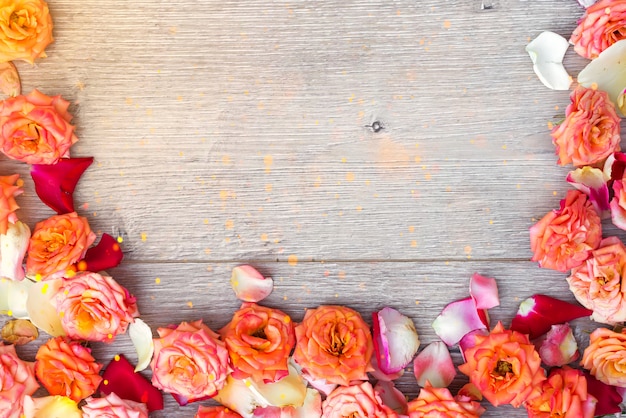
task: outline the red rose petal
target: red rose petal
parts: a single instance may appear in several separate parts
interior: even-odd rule
[[[109,234],[103,233],[102,237],[97,245],[88,249],[83,260],[80,261],[77,265],[77,271],[87,271],[96,272],[110,268],[115,267],[120,264],[123,258],[123,253],[116,239]]]
[[[59,214],[74,212],[73,192],[82,174],[93,163],[93,157],[87,157],[83,158],[66,158],[60,159],[54,164],[33,164],[31,168],[31,176],[35,184],[35,190],[40,199],[48,206],[54,210]]]
[[[99,388],[100,392],[107,395],[112,392],[116,393],[121,398],[138,402],[145,403],[149,411],[162,410],[164,407],[162,393],[156,388],[142,375],[134,372],[134,368],[123,355],[118,355],[109,363],[102,376],[103,380]]]
[[[595,416],[601,416],[611,414],[615,414],[621,412],[620,404],[623,399],[619,392],[617,387],[608,385],[598,380],[594,376],[590,375],[585,369],[584,373],[587,381],[587,392],[598,400],[596,405]]]
[[[531,340],[536,338],[544,334],[550,330],[552,325],[562,324],[578,318],[592,315],[593,311],[580,306],[545,295],[536,294],[523,301],[520,305],[516,316],[513,318],[510,329],[524,334],[528,334]]]

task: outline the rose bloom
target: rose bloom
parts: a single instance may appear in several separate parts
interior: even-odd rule
[[[60,158],[69,157],[70,146],[79,140],[74,133],[74,126],[69,123],[72,117],[67,110],[70,103],[59,96],[50,97],[34,89],[30,94],[12,97],[0,102],[0,144],[2,152],[10,158],[30,164],[55,164]]]
[[[51,395],[59,395],[68,397],[77,402],[93,394],[101,383],[102,377],[98,374],[103,365],[97,363],[91,355],[91,350],[83,346],[78,342],[66,340],[62,336],[48,340],[45,344],[40,346],[36,355],[35,372],[38,379]]]
[[[26,272],[28,276],[45,280],[66,276],[68,268],[83,258],[89,246],[95,241],[96,235],[92,232],[86,218],[77,215],[75,211],[67,214],[53,216],[36,224],[30,240],[26,262]]]
[[[234,371],[233,377],[240,379],[249,378],[267,383],[279,380],[288,375],[288,358],[295,343],[294,325],[289,316],[282,311],[261,306],[254,303],[243,303],[241,308],[235,312],[230,323],[219,331],[227,347]]]
[[[591,333],[589,346],[584,350],[581,362],[581,366],[589,370],[594,377],[600,381],[609,385],[621,387],[626,387],[626,334],[623,332],[617,332],[604,328],[598,328]]]
[[[19,207],[15,201],[15,197],[23,192],[23,189],[16,185],[19,178],[19,174],[15,174],[8,176],[0,176],[0,234],[6,234],[8,229],[8,222],[14,223],[18,220],[15,212]]]
[[[599,246],[602,238],[601,219],[584,193],[576,190],[569,190],[565,198],[560,203],[560,209],[548,212],[542,219],[530,228],[530,246],[533,253],[532,261],[537,261],[541,267],[565,272],[580,265],[590,256],[590,252]]]
[[[198,411],[194,418],[242,418],[241,415],[223,406],[210,406],[212,407],[199,406]]]
[[[57,310],[60,314],[62,327],[69,338],[80,339],[91,341],[112,342],[116,335],[125,333],[129,324],[133,322],[133,318],[139,316],[135,298],[123,287],[116,282],[113,278],[90,272],[83,272],[70,279],[63,279],[62,284],[54,298]]]
[[[616,112],[614,104],[610,100],[607,93],[600,90],[578,86],[570,95],[571,102],[566,109],[566,118],[562,123],[554,127],[551,133],[560,165],[565,165],[571,162],[575,166],[584,166],[602,162],[612,153],[620,150],[620,119]]]
[[[45,49],[53,40],[52,33],[53,25],[47,4],[42,0],[0,0],[0,62],[4,62],[16,60],[24,60],[32,64],[36,58],[46,57]]]
[[[579,302],[588,309],[593,310],[591,318],[595,321],[610,324],[626,321],[626,248],[618,237],[609,237],[602,240],[599,248],[591,252],[591,256],[585,263],[571,271],[571,276],[567,278],[571,291]]]
[[[17,356],[14,345],[5,345],[0,341],[0,417],[5,418],[17,418],[21,417],[23,406],[25,396],[31,395],[38,389],[39,385],[35,378],[33,363],[23,361]]]
[[[364,321],[359,313],[347,307],[341,306],[321,306],[315,309],[308,309],[303,320],[295,329],[296,337],[296,345],[293,358],[301,367],[315,379],[324,379],[329,383],[348,385],[354,380],[366,380],[373,349],[372,337],[368,326]]]
[[[622,0],[601,0],[587,8],[584,16],[580,20],[578,25],[571,35],[570,41],[574,46],[574,50],[584,58],[593,59],[615,42],[626,38],[626,1]]]
[[[528,336],[515,331],[505,330],[502,324],[499,322],[488,335],[475,335],[475,345],[465,350],[464,354],[466,362],[458,367],[460,371],[469,376],[471,382],[478,388],[485,398],[495,406],[506,404],[518,407],[526,401],[530,401],[539,395],[542,382],[546,379],[544,370],[540,366],[541,360],[533,344],[529,341]]]
[[[444,418],[476,418],[481,416],[485,411],[479,402],[468,400],[455,399],[447,388],[434,388],[428,385],[421,389],[418,397],[408,403],[408,414],[409,418],[437,417]]]
[[[595,398],[587,393],[587,381],[584,374],[579,370],[573,369],[567,366],[560,368],[553,368],[550,373],[547,380],[543,382],[540,396],[533,399],[525,404],[527,409],[529,418],[548,418],[552,417],[575,418],[593,418],[597,401]]]
[[[349,386],[340,386],[333,390],[322,403],[322,418],[350,417],[359,418],[395,418],[399,415],[383,403],[380,397],[374,390],[371,384],[367,381],[358,384]]]
[[[152,382],[155,387],[178,396],[177,400],[182,404],[214,396],[224,386],[227,377],[230,372],[228,352],[223,342],[218,340],[219,336],[199,320],[192,322],[183,322],[175,328],[161,328],[157,330],[161,338],[154,340],[154,355],[150,365],[153,371]]]
[[[148,410],[146,404],[122,399],[113,392],[102,398],[93,398],[91,397],[86,399],[86,404],[82,406],[83,418],[148,418]]]

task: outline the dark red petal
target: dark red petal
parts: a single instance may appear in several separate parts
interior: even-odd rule
[[[510,329],[524,334],[528,334],[531,340],[536,338],[544,334],[550,330],[552,325],[562,324],[578,318],[592,315],[593,311],[580,306],[545,295],[535,294],[522,302],[515,317],[513,318]]]
[[[145,377],[138,373],[134,372],[134,368],[122,354],[114,358],[108,365],[103,374],[103,380],[98,390],[107,395],[112,392],[116,393],[120,398],[130,400],[147,404],[148,411],[163,410],[163,397],[161,392],[150,383]]]
[[[74,211],[73,193],[78,182],[82,174],[93,163],[93,157],[87,157],[83,158],[69,158],[59,159],[57,163],[48,165],[46,164],[33,164],[31,168],[31,176],[35,184],[36,193],[43,202],[59,214],[69,213]]]
[[[123,258],[123,253],[117,240],[109,234],[103,233],[102,237],[97,245],[88,249],[83,260],[80,261],[77,265],[77,271],[87,271],[96,272],[115,267],[120,264]]]
[[[608,385],[596,379],[594,376],[590,375],[588,371],[584,370],[584,372],[587,382],[587,392],[598,400],[596,405],[595,416],[599,416],[611,414],[615,414],[621,411],[620,404],[622,401],[622,397],[615,386]]]

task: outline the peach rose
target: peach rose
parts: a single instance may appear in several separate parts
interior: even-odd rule
[[[153,372],[152,381],[153,385],[162,390],[173,394],[181,405],[214,396],[224,385],[230,370],[228,352],[223,342],[218,340],[219,336],[199,320],[192,322],[183,322],[175,328],[161,328],[157,330],[161,338],[154,340],[154,355],[150,365]]]
[[[0,234],[6,234],[8,229],[8,223],[14,223],[18,220],[15,212],[19,207],[15,201],[15,197],[23,192],[20,186],[15,185],[19,178],[19,174],[15,174],[8,176],[0,176]]]
[[[458,367],[460,371],[469,376],[470,380],[494,406],[510,404],[516,407],[539,396],[542,382],[546,379],[544,370],[540,367],[541,359],[534,346],[529,340],[528,336],[515,331],[505,330],[502,324],[499,322],[488,335],[475,335],[475,345],[465,350],[464,354],[466,362]]]
[[[567,278],[571,291],[579,302],[585,307],[594,311],[591,317],[594,321],[610,324],[626,321],[626,248],[618,237],[609,237],[602,240],[599,248],[591,252],[591,256],[585,263],[571,271],[571,276]]]
[[[626,387],[626,335],[624,331],[620,332],[615,332],[605,328],[598,328],[591,333],[589,346],[584,350],[581,362],[581,366],[589,370],[592,375],[601,382],[611,385],[621,387]]]
[[[525,404],[529,418],[557,417],[572,418],[593,418],[597,401],[595,398],[587,393],[587,381],[584,374],[581,371],[573,369],[567,366],[560,368],[553,368],[550,373],[547,380],[543,382],[540,396],[533,399]]]
[[[194,418],[242,418],[241,415],[223,406],[214,406],[210,407],[200,406],[197,413]]]
[[[44,344],[40,346],[36,355],[35,372],[38,379],[51,395],[65,396],[77,402],[92,395],[101,383],[102,379],[99,373],[102,367],[91,355],[91,350],[83,346],[78,342],[66,340],[62,337],[58,337],[49,340]]]
[[[33,65],[35,59],[46,57],[44,50],[53,40],[52,34],[53,24],[46,1],[40,0],[0,0],[0,62],[4,62],[16,60],[25,60]]]
[[[0,417],[5,418],[17,418],[21,417],[23,406],[25,396],[31,395],[38,389],[39,385],[35,378],[33,363],[23,361],[17,356],[14,345],[5,345],[0,341]]]
[[[359,384],[348,386],[340,386],[333,390],[322,403],[322,418],[348,417],[361,418],[395,418],[399,415],[383,403],[380,397],[369,382],[366,381]]]
[[[234,371],[232,376],[239,379],[249,378],[267,383],[277,381],[288,375],[288,358],[295,343],[294,325],[289,316],[282,311],[261,306],[254,303],[243,303],[240,309],[235,312],[230,323],[219,331],[227,347]]]
[[[83,258],[89,246],[95,241],[96,235],[91,230],[86,218],[77,215],[75,211],[67,214],[53,216],[36,224],[30,240],[26,262],[26,272],[28,276],[39,278],[43,280],[58,278],[67,275],[67,269]]]
[[[55,164],[60,158],[69,157],[70,146],[79,140],[74,133],[74,126],[69,123],[72,117],[67,110],[70,103],[58,96],[50,97],[34,89],[30,94],[12,97],[0,102],[0,145],[3,153],[10,158],[30,164]]]
[[[580,20],[578,25],[571,35],[570,41],[574,46],[574,50],[580,55],[585,58],[592,59],[597,58],[600,53],[619,40],[626,38],[626,1],[622,0],[601,0],[588,7],[585,14]]]
[[[565,165],[571,162],[575,166],[585,166],[602,162],[612,153],[620,150],[620,119],[616,112],[614,104],[610,100],[606,92],[599,90],[578,86],[570,95],[571,102],[566,109],[566,118],[562,123],[554,127],[551,133],[560,165]]]
[[[437,417],[444,418],[476,418],[481,416],[485,411],[479,402],[461,399],[455,399],[447,388],[434,388],[428,385],[421,389],[418,397],[408,403],[408,414],[409,418]]]
[[[83,272],[70,279],[63,279],[61,286],[54,298],[57,310],[61,317],[61,324],[67,336],[73,339],[81,339],[91,341],[112,342],[116,335],[125,333],[129,324],[133,322],[133,318],[139,316],[135,298],[123,287],[116,282],[113,278],[90,272]]]
[[[359,313],[347,307],[341,306],[321,306],[315,309],[308,309],[303,320],[295,329],[296,337],[296,345],[293,358],[303,369],[315,379],[324,379],[329,383],[348,385],[355,380],[367,380],[366,372],[370,370],[370,361],[373,351],[373,343],[369,327],[364,321]]]
[[[86,404],[82,406],[83,418],[148,418],[148,410],[146,404],[122,399],[113,392],[102,398],[93,398],[91,397],[86,399]]]
[[[585,194],[576,190],[569,190],[565,198],[560,203],[560,209],[549,212],[538,222],[530,228],[530,246],[533,253],[532,261],[537,261],[541,267],[565,272],[580,265],[590,256],[590,252],[599,246],[602,238],[602,230],[600,218]]]

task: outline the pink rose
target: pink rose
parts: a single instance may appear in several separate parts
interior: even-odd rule
[[[61,286],[55,296],[56,307],[61,317],[61,323],[66,334],[72,339],[106,342],[112,342],[116,335],[125,333],[129,323],[133,322],[133,318],[139,316],[135,298],[123,287],[118,284],[113,278],[90,272],[83,272],[70,279],[63,279]]]
[[[322,418],[348,417],[361,418],[397,418],[398,414],[382,403],[380,396],[374,390],[371,384],[367,381],[360,384],[349,386],[339,386],[329,394],[322,404]]]
[[[231,370],[229,366],[229,355],[224,343],[218,340],[218,335],[202,323],[202,319],[192,322],[183,322],[175,328],[161,328],[157,330],[161,338],[154,340],[154,355],[150,365],[153,372],[152,381],[153,385],[167,392],[172,393],[181,405],[191,402],[208,398],[213,396],[225,385],[226,379]]]
[[[145,404],[128,400],[122,400],[119,396],[112,392],[103,398],[87,398],[86,403],[82,408],[83,418],[148,418],[148,410]]]
[[[602,230],[600,218],[586,196],[582,192],[575,190],[569,190],[565,198],[560,203],[560,209],[549,212],[538,222],[530,228],[530,243],[533,254],[532,261],[537,261],[541,267],[565,272],[580,265],[590,256],[590,252],[598,247],[602,238]]]
[[[69,157],[70,146],[79,140],[74,133],[74,126],[70,124],[72,116],[67,110],[70,103],[58,96],[50,97],[34,89],[29,95],[12,97],[0,102],[0,145],[2,152],[10,158],[30,164],[55,164],[60,158]]]
[[[447,388],[434,388],[428,384],[420,390],[418,397],[408,403],[408,414],[409,418],[422,418],[426,417],[449,418],[479,418],[486,410],[477,402],[471,399],[468,396],[458,395],[454,398]]]
[[[34,367],[34,363],[23,361],[17,356],[14,345],[5,345],[0,342],[0,417],[5,418],[18,418],[22,415],[23,404],[25,396],[33,394],[39,386],[35,378]]]
[[[626,321],[626,248],[618,237],[609,237],[602,240],[599,248],[591,252],[591,257],[582,265],[573,269],[570,277],[567,278],[570,288],[577,300],[584,306],[593,311],[591,318],[598,322],[613,324]]]
[[[572,34],[570,41],[574,46],[574,50],[580,55],[585,58],[592,59],[596,58],[600,53],[619,40],[626,38],[626,1],[622,0],[601,0],[588,7],[585,14],[580,20],[578,26]]]
[[[599,90],[578,86],[570,95],[571,102],[566,109],[566,118],[562,123],[554,127],[551,133],[560,165],[565,165],[571,162],[575,166],[591,165],[602,162],[612,153],[620,150],[620,119],[616,112],[614,104],[610,100],[606,92]]]

